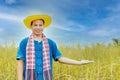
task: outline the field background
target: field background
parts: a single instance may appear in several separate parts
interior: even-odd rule
[[[64,44],[60,43],[59,46],[59,48],[65,57],[67,57],[78,60],[84,59],[95,60],[95,63],[91,64],[83,65],[78,65],[72,66],[74,65],[69,65],[61,64],[57,62],[54,62],[53,70],[54,78],[56,80],[120,80],[120,47],[113,44],[104,45],[106,44],[104,43],[99,43],[88,45],[90,46],[86,45],[83,47],[81,47],[80,44],[73,44],[70,46],[65,46]],[[17,80],[17,70],[16,72],[17,66],[17,62],[15,58],[16,57],[17,49],[16,47],[15,49],[15,45],[14,43],[9,46],[8,47],[6,43],[5,46],[6,47],[0,46],[0,80]]]

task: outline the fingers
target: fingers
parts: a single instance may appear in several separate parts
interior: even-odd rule
[[[80,62],[85,64],[90,63],[96,62],[92,60],[81,60]]]

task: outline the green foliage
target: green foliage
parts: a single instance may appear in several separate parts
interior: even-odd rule
[[[120,46],[120,38],[112,38],[113,44],[116,46]]]

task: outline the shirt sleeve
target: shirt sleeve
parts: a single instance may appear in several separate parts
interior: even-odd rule
[[[25,47],[24,40],[22,41],[21,42],[18,49],[16,57],[16,60],[25,60],[25,48],[24,50]]]
[[[62,57],[62,54],[58,48],[55,42],[53,42],[53,44],[52,51],[53,49],[52,53],[53,52],[52,56],[53,56],[54,61],[58,61],[59,58]]]

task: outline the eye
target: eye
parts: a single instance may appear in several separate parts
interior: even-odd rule
[[[34,26],[37,26],[37,24],[34,24]]]
[[[43,24],[39,24],[39,26],[43,26]]]

